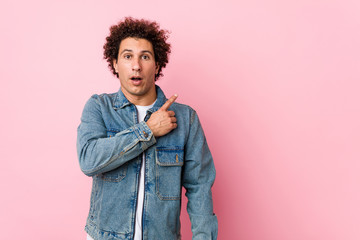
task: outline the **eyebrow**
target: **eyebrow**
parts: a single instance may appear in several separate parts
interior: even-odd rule
[[[150,51],[148,50],[144,50],[140,52],[143,53],[148,53],[153,56],[155,55]],[[124,53],[125,52],[133,52],[133,50],[129,49],[124,49],[120,54],[120,55]]]

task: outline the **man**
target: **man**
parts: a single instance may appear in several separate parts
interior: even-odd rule
[[[217,239],[217,218],[213,211],[211,188],[215,178],[215,170],[212,157],[196,112],[188,106],[175,102],[177,94],[166,100],[164,93],[154,82],[162,75],[161,70],[167,64],[171,46],[167,42],[167,31],[161,30],[156,22],[127,18],[117,25],[112,26],[104,48],[104,57],[113,73],[119,78],[121,87],[117,93],[109,94],[93,95],[85,105],[78,130],[77,148],[81,170],[87,175],[93,178],[89,215],[85,229],[88,234],[88,239],[103,240],[123,239],[164,240],[180,239],[180,221],[181,191],[184,186],[188,200],[187,209],[191,220],[193,239]]]

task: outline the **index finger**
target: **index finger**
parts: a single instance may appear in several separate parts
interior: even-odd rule
[[[159,110],[162,110],[167,111],[172,104],[174,103],[178,96],[179,95],[175,94],[170,98],[169,98]]]

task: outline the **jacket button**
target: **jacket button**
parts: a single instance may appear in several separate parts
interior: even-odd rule
[[[143,133],[146,139],[148,136],[148,132],[147,134],[144,130]]]

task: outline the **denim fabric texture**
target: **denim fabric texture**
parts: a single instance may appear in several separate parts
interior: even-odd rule
[[[167,100],[162,90],[156,85],[157,100],[154,106],[148,111],[144,121],[138,123],[136,107],[126,99],[121,90],[116,93],[110,94],[93,95],[87,102],[82,113],[81,122],[78,128],[77,148],[80,167],[84,174],[91,176],[93,180],[90,203],[90,209],[85,229],[88,234],[96,240],[132,240],[134,235],[134,227],[142,153],[145,152],[145,190],[143,210],[143,240],[173,240],[180,239],[180,214],[182,185],[186,190],[185,194],[188,199],[187,211],[190,217],[193,240],[211,240],[217,238],[217,218],[213,211],[213,205],[211,189],[215,179],[215,169],[212,157],[196,112],[191,107],[174,102],[168,110],[175,111],[178,127],[164,136],[155,138],[146,123],[152,113],[158,110]]]

